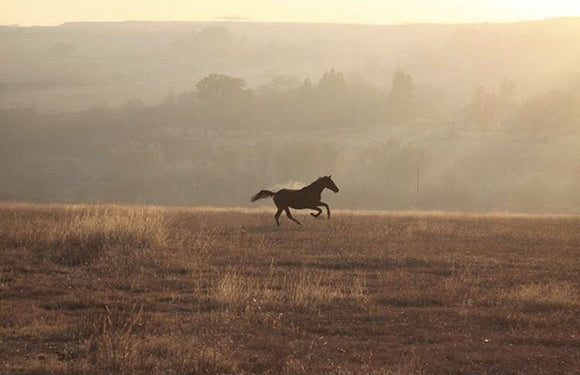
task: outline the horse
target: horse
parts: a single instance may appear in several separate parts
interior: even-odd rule
[[[308,185],[298,190],[292,189],[282,189],[276,192],[266,190],[262,190],[250,198],[251,203],[271,196],[277,208],[277,211],[274,216],[278,226],[280,226],[279,217],[284,210],[288,218],[299,225],[303,225],[292,216],[289,208],[300,209],[311,209],[318,212],[310,214],[317,219],[322,212],[322,210],[319,206],[325,207],[327,212],[327,218],[330,219],[330,210],[328,204],[321,201],[321,194],[325,187],[338,194],[339,189],[333,181],[330,176],[325,176],[320,178]]]

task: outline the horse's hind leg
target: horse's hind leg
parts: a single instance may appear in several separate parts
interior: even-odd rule
[[[322,210],[318,207],[315,206],[315,207],[310,208],[317,211],[316,213],[311,213],[311,217],[312,215],[314,218],[318,218],[319,216],[322,212]]]
[[[292,216],[288,207],[287,207],[283,210],[285,210],[287,217],[295,222],[299,225],[303,225],[301,223]]]
[[[282,208],[278,208],[277,212],[275,214],[275,219],[278,227],[279,225],[280,227],[279,218],[283,210]]]

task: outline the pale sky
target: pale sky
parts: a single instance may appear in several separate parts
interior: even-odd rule
[[[370,24],[433,23],[499,22],[541,19],[568,16],[580,16],[580,0],[364,0],[166,0],[0,0],[0,24],[39,25],[55,25],[72,21],[115,21],[138,20],[165,21],[215,21],[225,17],[244,18],[256,22],[302,22]]]

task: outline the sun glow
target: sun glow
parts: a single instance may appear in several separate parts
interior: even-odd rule
[[[410,0],[403,2],[396,0],[363,0],[355,2],[348,0],[255,0],[251,2],[236,0],[216,0],[209,2],[182,0],[159,1],[155,0],[129,0],[121,1],[103,0],[99,2],[88,0],[54,0],[46,3],[36,0],[0,0],[0,24],[41,25],[53,25],[71,21],[124,21],[128,20],[181,21],[249,20],[259,22],[307,22],[369,24],[432,23],[501,22],[506,22],[559,17],[580,16],[580,1],[573,0]]]

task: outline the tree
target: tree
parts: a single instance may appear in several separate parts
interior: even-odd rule
[[[251,90],[244,89],[246,82],[242,79],[220,74],[210,74],[196,84],[197,96],[203,101],[198,108],[196,119],[204,124],[222,127],[227,127],[238,126],[247,121],[251,108],[253,94]]]
[[[280,75],[275,77],[268,83],[264,85],[259,88],[258,93],[264,101],[282,101],[286,100],[293,95],[300,86],[300,82],[298,78],[290,75]]]
[[[492,107],[493,97],[486,93],[485,89],[480,85],[476,90],[470,102],[467,107],[466,112],[466,118],[467,122],[477,126],[489,125],[492,115]]]
[[[325,72],[321,78],[318,83],[318,89],[321,94],[331,96],[343,93],[347,86],[342,72],[338,71],[336,72],[334,68],[329,71]]]
[[[510,114],[516,106],[515,93],[515,84],[511,81],[507,79],[503,81],[496,94],[487,93],[485,89],[481,86],[478,87],[466,109],[466,118],[467,122],[480,128],[500,126]]]
[[[399,68],[395,73],[392,80],[392,86],[388,96],[389,103],[392,109],[396,114],[406,116],[413,110],[415,85],[412,76]]]
[[[332,70],[325,72],[318,82],[316,100],[315,113],[314,115],[321,123],[333,126],[343,126],[349,123],[354,115],[352,108],[352,103],[349,99],[349,93],[348,86],[341,71]]]
[[[216,74],[215,73],[207,76],[197,83],[196,87],[198,95],[201,99],[212,102],[221,103],[231,100],[240,99],[249,96],[249,91],[244,89],[246,82],[242,79],[220,74]]]
[[[310,79],[309,78],[305,78],[302,84],[298,89],[298,97],[301,98],[306,98],[311,99],[314,94],[314,88]]]

